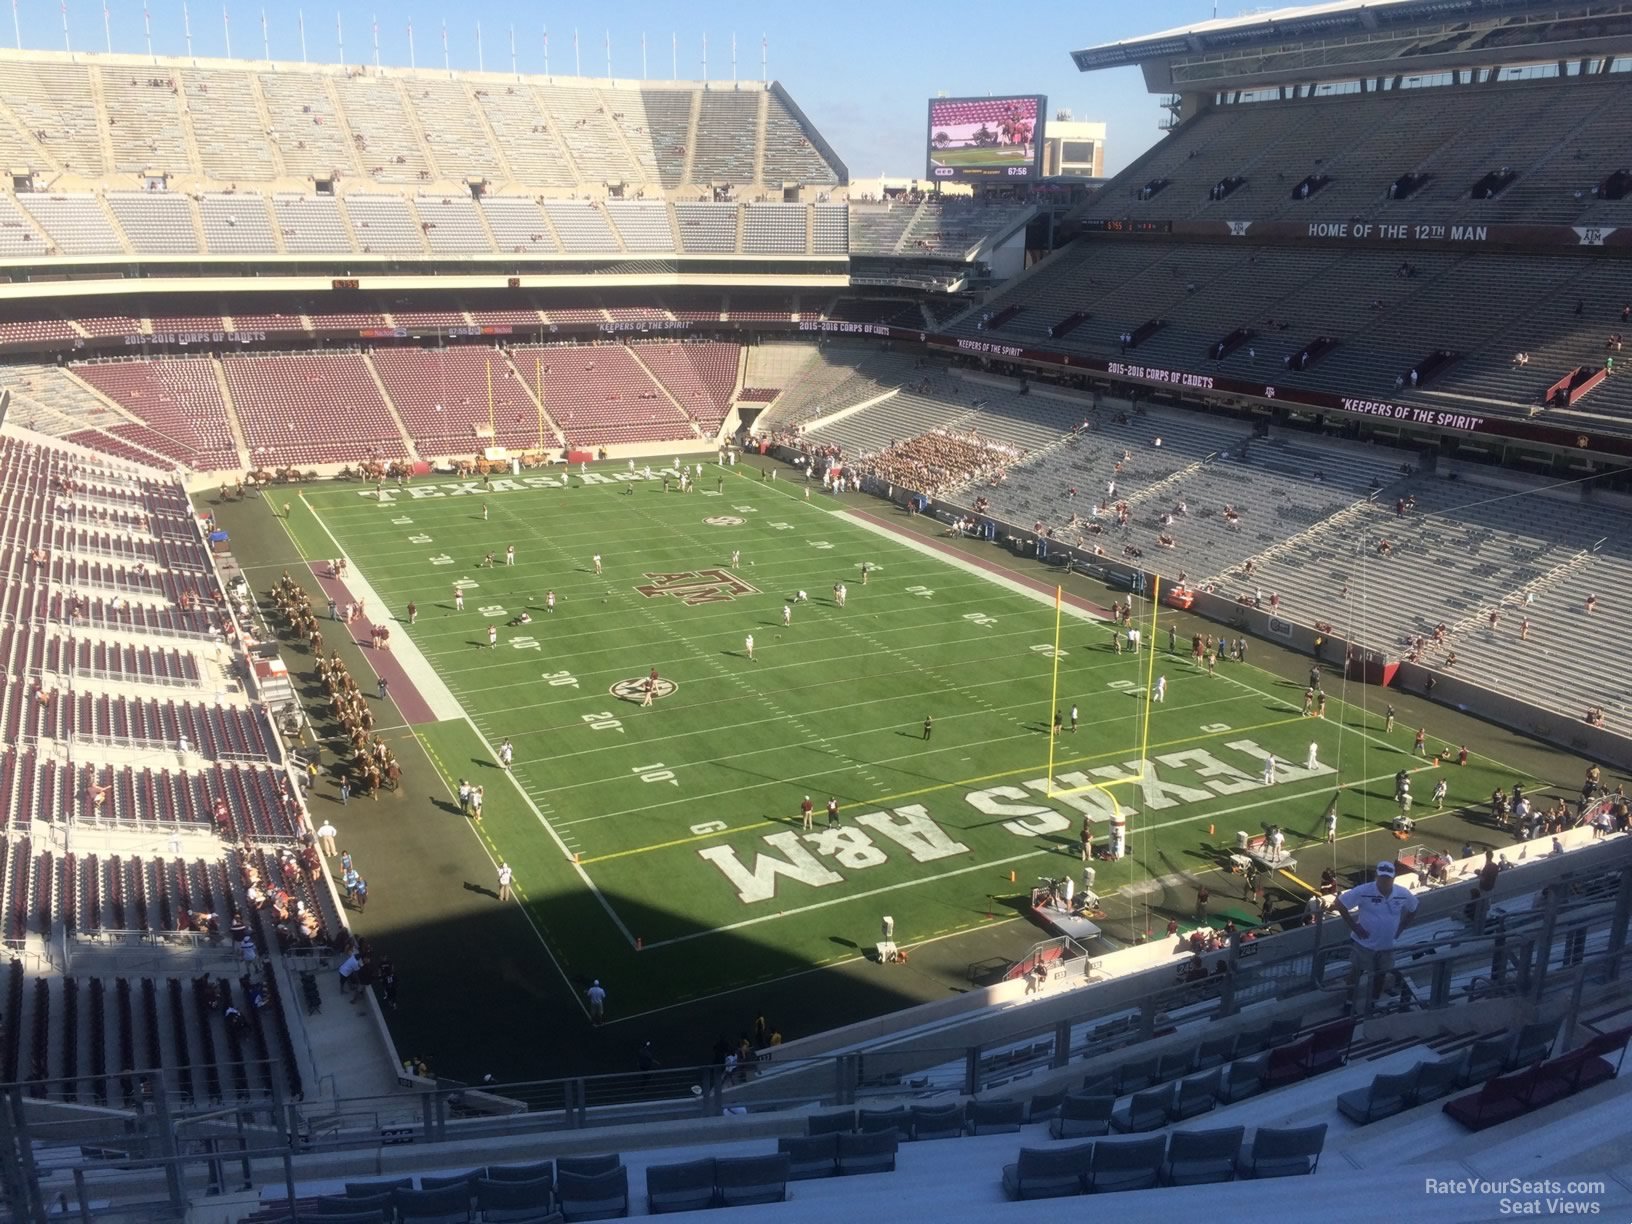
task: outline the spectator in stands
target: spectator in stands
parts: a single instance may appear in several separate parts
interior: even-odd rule
[[[1334,900],[1333,907],[1348,927],[1354,947],[1351,961],[1356,985],[1362,973],[1371,977],[1371,997],[1374,1002],[1381,994],[1384,978],[1393,970],[1393,951],[1398,936],[1411,925],[1417,909],[1417,898],[1408,890],[1395,884],[1395,865],[1391,860],[1378,862],[1374,881],[1345,891]]]

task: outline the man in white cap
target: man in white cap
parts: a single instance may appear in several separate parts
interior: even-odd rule
[[[604,1019],[604,1007],[606,996],[606,992],[598,980],[594,980],[586,993],[591,1020],[596,1025],[600,1025]]]
[[[1390,860],[1377,863],[1374,880],[1343,892],[1334,900],[1334,908],[1349,928],[1353,945],[1351,983],[1357,987],[1361,973],[1371,976],[1371,998],[1374,1003],[1381,992],[1384,978],[1393,968],[1393,952],[1397,938],[1412,922],[1418,906],[1417,898],[1407,889],[1395,883],[1396,865]]]

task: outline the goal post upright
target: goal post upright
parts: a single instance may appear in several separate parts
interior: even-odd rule
[[[1147,766],[1151,716],[1153,709],[1154,675],[1157,653],[1157,637],[1159,626],[1160,588],[1160,575],[1152,577],[1151,604],[1148,639],[1144,644],[1148,650],[1139,746],[1140,776],[1141,782]]]
[[[1058,708],[1058,688],[1060,661],[1060,643],[1062,622],[1063,588],[1057,584],[1055,596],[1055,608],[1056,616],[1053,642],[1052,663],[1051,700],[1044,720],[1048,733],[1049,746],[1046,778],[1048,790],[1052,794],[1054,780],[1055,752],[1058,738],[1054,733],[1054,715]]]

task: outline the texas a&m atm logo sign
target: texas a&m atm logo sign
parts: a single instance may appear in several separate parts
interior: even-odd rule
[[[637,585],[635,589],[647,598],[672,597],[691,607],[731,601],[739,597],[760,593],[759,590],[727,569],[715,568],[702,570],[670,573],[643,573],[643,577],[649,580],[646,584]]]

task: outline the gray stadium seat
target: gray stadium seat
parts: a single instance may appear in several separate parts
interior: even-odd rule
[[[1103,1141],[1095,1143],[1089,1176],[1089,1190],[1096,1193],[1113,1192],[1151,1188],[1158,1184],[1166,1153],[1167,1141],[1162,1135],[1146,1139],[1129,1141]]]
[[[799,1180],[834,1176],[837,1172],[838,1140],[839,1132],[827,1132],[821,1135],[785,1137],[778,1140],[778,1150],[790,1157],[789,1179]]]
[[[1094,1144],[1082,1144],[1064,1148],[1021,1148],[1016,1163],[1004,1166],[1002,1177],[1004,1191],[1011,1198],[1023,1200],[1077,1195],[1084,1192],[1094,1148]]]
[[[652,1214],[703,1209],[712,1205],[715,1197],[715,1160],[711,1157],[681,1163],[649,1166],[646,1171],[648,1205]]]
[[[1317,1167],[1328,1125],[1321,1123],[1310,1127],[1281,1129],[1259,1127],[1256,1131],[1251,1147],[1238,1161],[1237,1171],[1241,1177],[1264,1178],[1312,1174]]]
[[[772,1154],[719,1158],[716,1162],[716,1181],[718,1202],[723,1208],[780,1202],[787,1198],[787,1183],[790,1178],[791,1160],[787,1154],[779,1152]]]
[[[899,1134],[893,1128],[882,1131],[838,1135],[837,1170],[840,1175],[886,1172],[894,1172]]]
[[[1057,1139],[1068,1139],[1103,1136],[1109,1133],[1116,1100],[1115,1096],[1074,1093],[1067,1096],[1061,1104],[1058,1115],[1050,1123],[1050,1134]]]
[[[1169,1138],[1167,1157],[1163,1167],[1163,1182],[1168,1185],[1191,1185],[1230,1181],[1236,1177],[1236,1166],[1243,1140],[1244,1127],[1236,1126],[1202,1131],[1175,1131]]]

